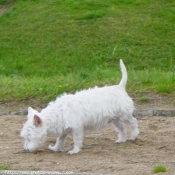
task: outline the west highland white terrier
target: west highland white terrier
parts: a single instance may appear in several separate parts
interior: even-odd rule
[[[134,140],[136,139],[139,133],[137,121],[133,116],[134,107],[132,99],[130,98],[125,90],[127,79],[127,72],[124,64],[122,60],[120,60],[120,65],[122,74],[122,78],[119,84],[117,85],[101,87],[96,87],[89,89],[80,91],[73,94],[64,94],[58,97],[54,102],[50,102],[47,107],[40,112],[40,113],[29,106],[27,119],[28,118],[21,131],[21,137],[24,138],[24,149],[27,151],[32,152],[37,150],[41,148],[44,144],[46,140],[47,136],[53,136],[58,139],[56,139],[56,145],[47,147],[54,152],[63,150],[65,139],[68,134],[72,135],[74,144],[73,149],[68,152],[68,154],[75,154],[79,152],[82,148],[83,138],[84,134],[99,130],[110,124],[112,124],[114,128],[118,134],[118,140],[116,140],[116,143],[121,143],[126,141],[126,134],[124,126],[124,122],[130,125],[131,131],[131,139]]]

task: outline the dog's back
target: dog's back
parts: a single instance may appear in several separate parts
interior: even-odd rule
[[[66,94],[61,97],[57,99],[56,105],[59,105],[58,109],[62,108],[61,109],[63,118],[66,122],[65,121],[66,128],[70,127],[75,128],[80,125],[93,128],[94,126],[94,129],[99,129],[104,126],[112,120],[124,115],[126,116],[128,112],[129,113],[133,113],[134,107],[132,99],[129,97],[125,90],[125,88],[127,81],[127,72],[124,64],[122,60],[120,60],[120,65],[122,73],[122,78],[119,84],[118,85],[101,87],[96,87],[85,90],[80,91],[75,93],[74,95],[70,94]]]

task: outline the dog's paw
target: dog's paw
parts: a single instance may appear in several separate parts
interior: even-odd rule
[[[59,152],[62,151],[54,146],[49,145],[48,148],[50,150],[54,152]]]
[[[79,148],[74,148],[74,149],[69,151],[68,154],[73,155],[73,154],[77,154],[80,150]]]
[[[135,130],[131,135],[131,140],[135,140],[138,136],[139,134],[139,130]]]
[[[69,153],[67,154],[72,155],[78,153],[72,150],[67,152]]]
[[[122,143],[126,142],[126,139],[119,139],[114,142],[116,143]]]

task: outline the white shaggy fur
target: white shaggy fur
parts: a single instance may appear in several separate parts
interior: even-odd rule
[[[54,102],[50,102],[48,106],[40,112],[40,113],[30,107],[29,106],[28,113],[28,120],[24,125],[21,131],[21,135],[25,140],[24,145],[24,149],[31,152],[37,150],[42,147],[48,135],[54,136],[57,138],[55,146],[49,146],[48,148],[53,151],[61,151],[63,148],[65,139],[68,134],[72,134],[73,138],[74,145],[73,149],[67,153],[74,154],[79,152],[82,147],[83,137],[85,133],[89,133],[95,130],[98,130],[108,125],[108,124],[112,124],[114,128],[118,133],[118,138],[117,143],[126,142],[126,135],[123,122],[129,124],[131,129],[131,139],[135,140],[139,133],[138,128],[137,121],[132,115],[134,108],[133,101],[128,95],[125,90],[127,79],[127,72],[122,60],[120,60],[120,65],[122,73],[122,77],[121,81],[118,85],[101,87],[95,87],[91,89],[79,91],[74,94],[64,94],[56,99]]]

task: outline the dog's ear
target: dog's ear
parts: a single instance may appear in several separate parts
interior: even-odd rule
[[[36,127],[37,127],[41,126],[42,122],[42,121],[39,116],[35,114],[34,117],[33,121],[34,119],[34,122],[33,122]]]
[[[29,107],[28,110],[28,112],[34,109],[31,107]]]
[[[34,109],[31,107],[29,107],[28,110],[28,114],[30,114]]]
[[[27,118],[29,119],[31,115],[33,109],[30,107],[29,106],[28,111]]]
[[[34,111],[35,110],[31,107],[28,108],[28,113],[27,117],[28,119],[33,116]]]

